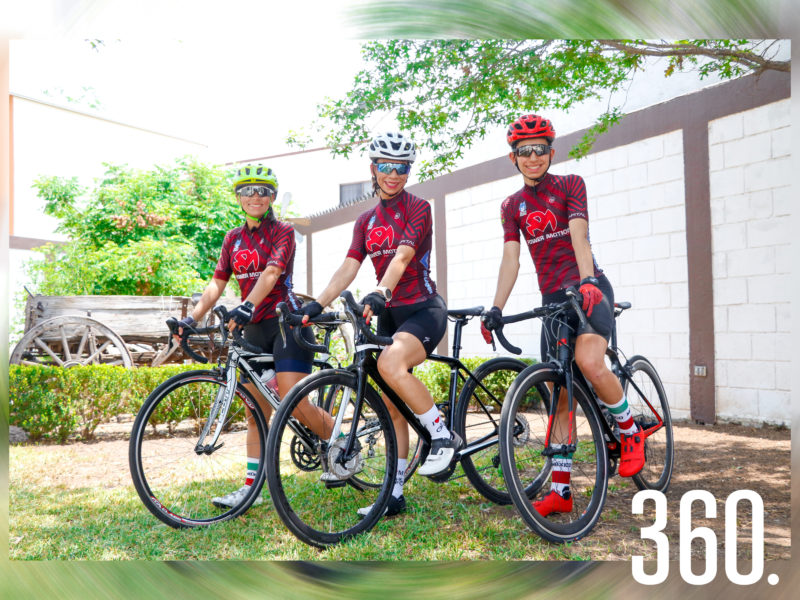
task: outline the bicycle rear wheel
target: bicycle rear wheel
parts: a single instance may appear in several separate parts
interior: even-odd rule
[[[222,509],[212,505],[212,498],[225,495],[240,488],[245,482],[248,456],[259,456],[261,448],[265,447],[267,425],[260,408],[246,389],[238,384],[214,449],[195,450],[214,401],[225,391],[226,380],[219,372],[206,370],[181,373],[169,379],[156,388],[145,401],[134,422],[129,447],[129,464],[134,485],[143,503],[155,516],[168,525],[178,528],[205,525],[233,518],[249,508],[262,486],[265,460],[259,461],[255,483],[239,505],[228,509]],[[248,449],[246,442],[247,422],[245,407],[250,410],[259,433],[259,447]]]
[[[520,421],[529,419],[530,409],[527,403],[534,389],[548,404],[564,389],[563,378],[550,365],[538,364],[527,368],[518,376],[506,395],[501,416],[500,437],[501,462],[508,491],[519,513],[531,529],[543,538],[559,543],[577,540],[589,533],[599,518],[606,498],[608,474],[608,454],[595,404],[584,388],[575,382],[573,388],[575,421],[573,435],[577,448],[572,457],[572,466],[569,486],[572,499],[572,510],[543,517],[533,507],[531,500],[539,500],[550,492],[550,486],[544,484],[551,474],[551,460],[541,455],[544,445],[537,440],[530,441],[535,447],[535,452],[519,453],[520,441],[517,436]],[[567,402],[564,395],[560,401]]]
[[[642,470],[632,478],[639,489],[651,489],[666,492],[671,479],[674,457],[674,442],[671,418],[668,400],[661,381],[654,367],[646,358],[636,355],[626,363],[626,369],[630,375],[631,381],[623,377],[623,387],[635,421],[643,431],[657,425],[658,420],[653,410],[659,411],[663,426],[645,439],[645,464]],[[645,397],[652,407],[646,402]]]
[[[500,357],[489,360],[478,367],[473,374],[474,378],[466,381],[458,398],[452,426],[465,442],[466,450],[462,452],[461,465],[466,475],[477,491],[489,500],[498,504],[511,504],[511,499],[506,488],[501,466],[498,439],[503,398],[516,377],[528,365],[520,360],[508,357]],[[520,418],[515,439],[519,443],[514,447],[520,454],[534,452],[537,444],[543,445],[549,407],[538,396],[530,399],[531,409],[524,420]],[[520,464],[524,460],[518,457]]]
[[[320,547],[332,545],[372,528],[384,513],[393,486],[397,459],[397,447],[392,424],[387,411],[375,390],[367,385],[361,412],[354,414],[357,379],[354,373],[337,369],[318,372],[300,381],[282,401],[273,421],[267,443],[267,482],[277,513],[293,534],[306,543]],[[355,428],[358,444],[352,457],[344,457],[343,465],[335,462],[344,450],[345,437],[335,438],[333,443],[318,437],[292,416],[306,396],[312,404],[324,407],[335,420],[341,416],[341,435],[346,436]],[[325,470],[335,470],[342,479],[326,482],[320,478]],[[363,516],[356,511],[369,506],[370,510]]]

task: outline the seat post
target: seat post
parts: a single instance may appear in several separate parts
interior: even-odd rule
[[[452,354],[452,358],[458,359],[459,357],[461,346],[461,339],[462,329],[467,320],[463,317],[458,317],[454,320],[455,324],[453,339]]]

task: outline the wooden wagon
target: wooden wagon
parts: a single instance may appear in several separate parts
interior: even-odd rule
[[[188,358],[171,340],[165,322],[168,317],[184,318],[190,312],[201,295],[197,293],[191,297],[167,296],[29,296],[25,310],[25,333],[11,354],[10,364],[48,365],[67,367],[94,364],[122,365],[126,367],[143,366],[157,366],[170,362],[180,362]],[[333,345],[337,347],[336,358],[342,362],[353,353],[352,329],[346,324],[336,334]],[[212,361],[218,358],[220,350],[217,340],[207,339],[205,344],[192,337],[192,348]],[[230,310],[241,303],[240,299],[223,297],[217,302],[224,304]],[[201,327],[212,325],[217,317],[209,310]],[[296,294],[305,303],[312,298],[303,294]]]
[[[12,352],[10,362],[14,364],[41,364],[68,367],[92,364],[122,365],[127,367],[140,366],[153,366],[186,358],[180,350],[176,351],[170,342],[165,320],[171,316],[181,318],[189,313],[201,294],[197,294],[192,297],[164,296],[29,296],[25,310],[25,334]],[[239,299],[223,298],[221,302],[232,308],[240,303]]]

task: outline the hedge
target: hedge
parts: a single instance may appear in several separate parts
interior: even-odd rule
[[[193,364],[129,369],[119,366],[100,365],[68,368],[39,366],[9,365],[10,424],[23,428],[33,441],[45,439],[63,442],[72,436],[84,440],[92,439],[97,426],[121,414],[136,414],[149,393],[161,383],[177,373],[203,367]],[[449,367],[442,363],[427,362],[423,367],[415,369],[415,373],[432,393],[436,403],[447,401],[450,373]],[[503,395],[513,379],[509,375],[491,382],[497,394]],[[462,358],[463,363],[473,371],[488,358]],[[187,397],[187,408],[191,407],[191,400]]]
[[[120,414],[135,414],[152,390],[165,380],[180,372],[199,368],[198,365],[172,365],[153,368],[145,367],[130,369],[120,366],[94,365],[66,369],[59,367],[16,365],[9,365],[9,392],[10,424],[23,428],[32,440],[48,439],[62,442],[73,435],[85,440],[92,439],[96,427]]]

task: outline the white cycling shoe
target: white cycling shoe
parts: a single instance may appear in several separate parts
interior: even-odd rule
[[[219,508],[232,508],[241,504],[245,497],[250,491],[250,486],[245,486],[240,487],[239,489],[224,496],[211,498],[212,504]],[[251,506],[256,506],[264,502],[260,493],[253,502]]]

